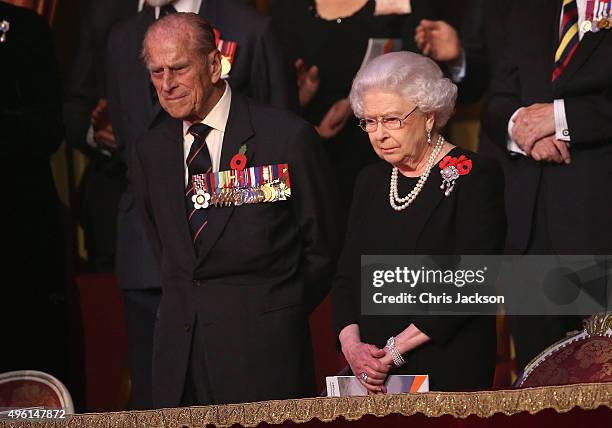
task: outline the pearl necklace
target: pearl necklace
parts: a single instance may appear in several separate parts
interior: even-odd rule
[[[394,167],[391,174],[389,197],[389,201],[392,208],[397,211],[405,210],[416,198],[419,194],[427,180],[438,155],[444,144],[444,138],[440,135],[436,144],[431,153],[426,165],[425,171],[421,176],[413,189],[406,197],[400,198],[398,192],[397,185],[398,187],[398,168]]]

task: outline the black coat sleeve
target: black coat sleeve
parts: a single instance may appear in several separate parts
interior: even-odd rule
[[[128,169],[128,177],[130,185],[130,190],[134,193],[135,207],[142,221],[152,249],[157,262],[161,265],[162,246],[154,217],[150,199],[150,193],[146,170],[139,150],[139,146],[144,140],[139,140],[130,147],[130,163]]]
[[[461,28],[461,33],[460,37],[462,47],[465,53],[465,78],[458,84],[459,92],[459,101],[463,103],[470,103],[479,100],[484,94],[487,88],[489,79],[489,70],[487,60],[487,40],[485,32],[485,0],[471,0],[468,4],[465,18]]]
[[[368,205],[363,199],[366,194],[364,173],[360,173],[356,181],[344,243],[333,284],[332,294],[333,316],[333,322],[336,338],[338,337],[342,329],[349,325],[359,323],[360,315],[360,300],[361,294],[359,276],[360,268],[360,230],[363,226],[362,219],[363,207]]]
[[[612,80],[608,79],[608,84],[606,88],[598,88],[591,93],[576,95],[571,95],[564,98],[566,116],[572,145],[579,145],[582,143],[608,143],[612,142]]]
[[[295,72],[291,66],[289,60],[284,56],[283,51],[275,33],[270,19],[266,17],[266,22],[255,46],[254,59],[251,71],[251,77],[252,97],[260,102],[295,112],[299,111],[296,79]]]
[[[110,119],[113,126],[113,132],[121,153],[124,153],[125,147],[125,142],[124,121],[121,114],[122,110],[121,93],[119,86],[119,81],[124,73],[120,54],[121,50],[121,39],[126,36],[124,29],[125,27],[120,25],[113,28],[108,38],[108,42],[106,48],[106,63],[107,77],[106,81],[108,102]]]
[[[339,228],[333,176],[331,168],[319,136],[311,126],[305,123],[293,139],[289,151],[290,178],[292,185],[292,206],[302,236],[303,244],[301,269],[306,282],[307,294],[306,299],[308,308],[312,310],[323,300],[330,288],[333,275],[336,269],[337,257],[339,250]]]
[[[521,51],[514,51],[519,48],[513,44],[508,43],[498,57],[494,66],[489,98],[481,113],[481,124],[487,134],[495,144],[499,146],[505,151],[508,137],[507,129],[509,120],[515,111],[523,106],[520,89],[521,85],[518,66],[516,59],[521,57]],[[519,19],[516,15],[518,7],[514,7],[510,12],[507,22],[506,40],[510,40],[516,37],[515,31],[525,31],[521,28],[517,29],[509,24]]]
[[[86,136],[91,123],[90,120],[91,114],[97,104],[99,99],[104,97],[104,64],[99,61],[100,51],[104,47],[98,45],[98,38],[96,31],[98,27],[95,23],[96,18],[94,9],[91,1],[82,1],[81,6],[81,15],[79,33],[79,39],[76,52],[67,82],[63,111],[66,128],[66,140],[68,145],[91,154],[94,150],[86,144]]]

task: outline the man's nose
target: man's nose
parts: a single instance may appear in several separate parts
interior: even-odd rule
[[[163,75],[162,86],[162,90],[165,92],[169,92],[176,87],[176,82],[174,76],[172,72],[168,70],[166,70]]]

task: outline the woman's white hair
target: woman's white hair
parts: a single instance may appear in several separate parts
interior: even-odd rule
[[[363,117],[363,98],[366,91],[374,90],[396,92],[404,98],[417,106],[420,111],[435,114],[435,128],[442,128],[453,114],[457,93],[457,86],[448,79],[443,77],[443,73],[435,62],[424,56],[410,52],[394,52],[377,57],[368,63],[359,71],[354,79],[349,97],[350,103],[354,113],[358,117]]]

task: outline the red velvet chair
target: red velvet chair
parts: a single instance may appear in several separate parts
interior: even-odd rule
[[[596,315],[585,321],[584,329],[554,344],[542,352],[527,365],[514,386],[522,388],[528,387],[598,382],[612,382],[612,313]]]

